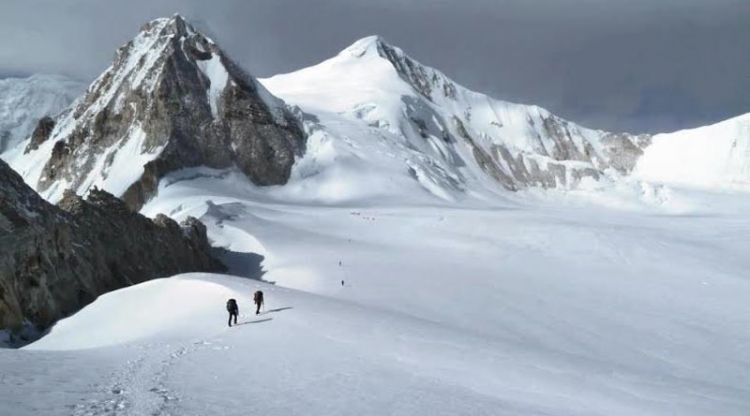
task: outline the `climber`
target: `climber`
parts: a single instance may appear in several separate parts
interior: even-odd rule
[[[263,292],[259,290],[254,293],[253,299],[256,306],[256,314],[257,316],[260,312],[261,307],[263,306],[264,300]]]
[[[235,299],[229,299],[227,302],[226,307],[229,314],[229,317],[228,324],[230,328],[232,325],[232,318],[234,318],[234,324],[237,325],[237,320],[239,311],[238,309],[238,305]]]

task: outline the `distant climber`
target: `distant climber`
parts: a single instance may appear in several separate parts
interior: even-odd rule
[[[256,306],[256,315],[260,314],[260,310],[263,305],[264,301],[264,296],[262,291],[259,290],[254,293],[254,295],[253,299]]]
[[[232,318],[234,318],[234,324],[237,325],[237,320],[239,311],[238,306],[238,305],[235,299],[229,299],[227,302],[226,307],[229,314],[229,317],[228,324],[230,328],[232,325]]]

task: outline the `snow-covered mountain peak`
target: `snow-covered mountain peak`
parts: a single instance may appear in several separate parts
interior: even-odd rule
[[[600,179],[606,170],[616,174],[629,173],[648,141],[648,136],[639,137],[587,129],[558,117],[537,106],[516,104],[494,99],[463,87],[438,70],[422,64],[378,36],[369,36],[355,42],[333,58],[289,74],[278,75],[262,81],[275,94],[322,119],[325,114],[334,114],[352,124],[347,129],[333,134],[349,137],[367,137],[371,134],[387,134],[392,148],[381,153],[398,156],[404,163],[392,167],[415,177],[425,189],[441,197],[471,193],[478,189],[517,189],[530,186],[553,187],[574,187],[584,178]],[[331,120],[326,124],[330,130],[340,129],[342,120]],[[366,159],[374,159],[374,152],[369,152]],[[354,133],[359,127],[369,130]]]
[[[344,49],[339,54],[339,56],[346,57],[361,58],[366,56],[379,55],[378,51],[381,44],[385,43],[381,36],[377,35],[372,35],[361,38]]]
[[[378,35],[371,35],[358,40],[340,52],[334,60],[352,60],[361,61],[350,65],[370,65],[375,60],[383,60],[388,63],[399,77],[418,93],[430,100],[447,98],[455,100],[458,86],[440,71],[423,65],[406,54],[400,47],[390,44],[382,37]]]

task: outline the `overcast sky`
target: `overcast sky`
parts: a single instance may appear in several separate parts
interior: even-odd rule
[[[588,126],[612,130],[661,131],[700,125],[750,111],[750,0],[292,0],[0,0],[0,77],[42,72],[67,74],[88,82],[109,65],[115,49],[132,37],[146,20],[179,12],[203,29],[251,73],[263,77],[311,65],[332,56],[363,35],[378,34],[422,63],[440,69],[461,84],[501,99],[541,105],[560,115]]]

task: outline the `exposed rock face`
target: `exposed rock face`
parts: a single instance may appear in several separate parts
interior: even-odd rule
[[[192,271],[222,271],[224,266],[210,256],[205,227],[197,220],[192,218],[180,225],[165,216],[160,216],[153,221],[129,210],[122,201],[103,191],[93,190],[86,201],[72,192],[67,193],[58,206],[51,205],[25,184],[20,176],[0,160],[0,329],[18,329],[25,323],[30,323],[41,329],[78,310],[103,293],[154,278]]]
[[[137,209],[156,192],[159,178],[170,171],[200,165],[216,168],[236,166],[258,185],[284,184],[288,179],[294,159],[303,152],[305,138],[297,120],[283,102],[275,98],[227,57],[213,41],[199,33],[179,16],[148,22],[134,39],[118,49],[112,66],[91,85],[85,95],[71,111],[59,120],[42,147],[43,134],[31,144],[47,157],[42,169],[23,171],[24,177],[51,201],[60,200],[63,189],[71,188],[81,195],[96,186],[123,198],[131,208]]]
[[[39,145],[46,141],[49,137],[53,130],[55,125],[55,120],[48,116],[43,116],[38,122],[31,136],[29,143],[25,149],[25,153],[29,153],[27,152],[38,149]]]
[[[533,186],[548,188],[563,186],[575,186],[584,178],[600,179],[605,171],[611,168],[623,175],[629,174],[650,141],[650,135],[632,135],[625,133],[618,134],[588,130],[551,114],[541,116],[541,131],[535,133],[539,141],[534,153],[513,151],[512,147],[502,144],[491,144],[494,160],[498,166],[506,166],[510,169],[514,184],[518,187]],[[532,121],[529,126],[535,130],[538,126]]]
[[[604,153],[609,164],[611,166],[621,173],[626,174],[631,172],[634,168],[638,160],[644,153],[644,149],[650,145],[652,140],[652,136],[647,134],[635,135],[610,133],[602,137],[602,143],[604,147]]]

